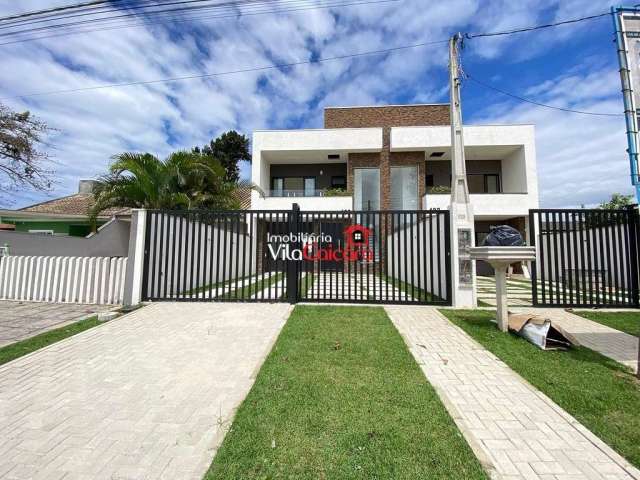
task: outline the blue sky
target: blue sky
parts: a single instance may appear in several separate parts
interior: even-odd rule
[[[611,2],[542,0],[517,2],[469,0],[430,2],[423,0],[401,0],[387,3],[187,22],[102,31],[0,46],[0,99],[15,110],[30,109],[58,131],[51,138],[56,184],[49,194],[20,191],[10,201],[0,198],[0,208],[13,208],[75,192],[79,178],[92,178],[104,172],[112,155],[126,150],[147,151],[162,156],[173,150],[201,145],[231,127],[249,135],[257,128],[321,128],[323,106],[448,102],[447,45],[439,44],[382,55],[195,80],[22,98],[17,95],[98,85],[231,70],[347,54],[444,39],[455,31],[472,32],[494,31],[607,12]],[[595,20],[526,34],[468,40],[463,55],[463,68],[474,77],[496,87],[544,103],[581,110],[619,113],[623,111],[610,16]],[[462,92],[465,123],[535,123],[537,130],[537,152],[541,205],[548,207],[591,205],[607,199],[612,192],[631,193],[623,118],[586,116],[547,109],[519,102],[467,81]],[[0,15],[49,7],[53,2],[44,0],[0,1]],[[249,175],[248,166],[243,164],[243,175]]]

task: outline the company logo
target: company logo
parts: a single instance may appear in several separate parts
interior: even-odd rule
[[[332,236],[327,234],[308,234],[304,233],[296,234],[277,235],[267,234],[268,249],[273,260],[314,261],[331,261],[335,262],[356,261],[373,262],[374,256],[369,242],[372,237],[372,230],[361,225],[355,224],[344,229],[344,247],[334,245]]]

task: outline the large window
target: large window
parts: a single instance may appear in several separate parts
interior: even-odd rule
[[[354,170],[354,210],[379,210],[380,206],[380,173],[378,168],[358,168]]]
[[[391,167],[391,208],[395,210],[414,210],[418,209],[418,179],[417,166],[405,166],[401,167]]]
[[[272,177],[271,186],[271,196],[289,196],[293,197],[302,196],[316,196],[316,177]]]

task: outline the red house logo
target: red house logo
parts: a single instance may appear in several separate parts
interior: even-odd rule
[[[361,225],[356,224],[348,227],[344,229],[345,237],[345,241],[347,248],[361,248],[369,244],[369,238],[371,234],[371,230],[368,228]]]

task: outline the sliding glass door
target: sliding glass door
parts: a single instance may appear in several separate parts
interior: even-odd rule
[[[354,210],[380,210],[380,172],[378,168],[356,168],[354,171]]]

